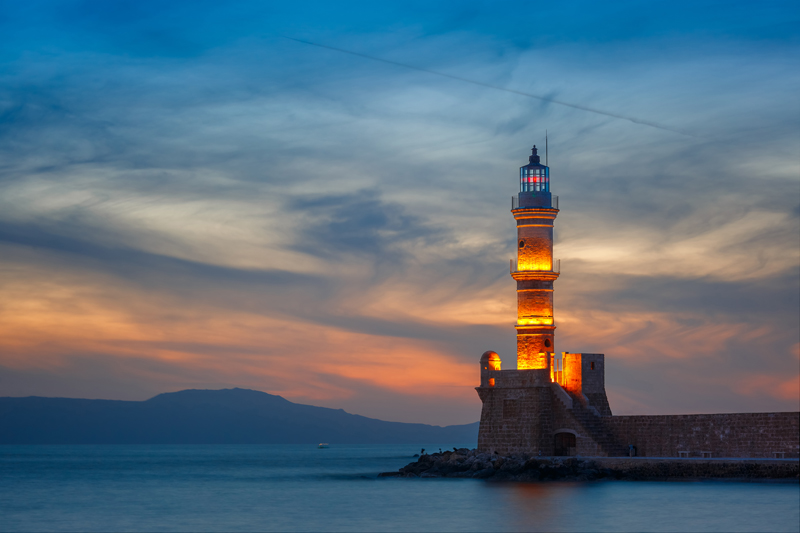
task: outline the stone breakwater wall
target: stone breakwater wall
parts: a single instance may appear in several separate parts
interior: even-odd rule
[[[556,480],[569,481],[620,480],[740,479],[749,480],[763,479],[773,480],[800,481],[800,460],[702,459],[650,458],[624,458],[534,457],[526,455],[498,456],[463,448],[457,450],[420,456],[418,460],[407,465],[396,472],[381,473],[380,477],[409,477],[432,478],[436,477],[467,478],[518,481],[539,481]]]
[[[778,412],[774,413],[752,413],[718,414],[625,416],[615,416],[605,419],[617,441],[624,446],[631,444],[637,447],[637,455],[651,457],[676,457],[682,452],[689,457],[708,457],[795,458],[800,456],[800,412]]]

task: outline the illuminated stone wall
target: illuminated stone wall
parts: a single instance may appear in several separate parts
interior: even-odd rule
[[[601,416],[612,416],[605,391],[604,378],[605,367],[604,354],[580,353],[574,353],[562,352],[563,370],[562,384],[565,390],[578,396],[582,396],[588,400],[588,404],[593,406]]]
[[[518,226],[518,266],[519,270],[533,270],[548,271],[552,270],[553,227],[551,226]]]
[[[582,395],[582,381],[581,354],[563,353],[562,357],[563,363],[563,378],[562,385],[565,390],[573,394],[578,395]]]
[[[551,271],[553,266],[553,226],[558,210],[547,208],[529,208],[515,210],[514,215],[517,222],[517,230],[518,270],[523,271]]]
[[[545,369],[549,367],[549,358],[541,354],[555,351],[553,304],[553,283],[558,276],[558,272],[553,272],[553,223],[559,210],[546,207],[531,207],[512,210],[517,223],[517,270],[511,273],[517,283],[518,312],[517,325],[517,370]]]
[[[553,338],[552,330],[526,329],[518,329],[517,338],[517,368],[520,370],[547,369],[549,375],[550,357],[546,354],[552,350]],[[550,346],[546,346],[545,340],[549,342]]]
[[[518,291],[518,316],[522,321],[539,319],[539,322],[528,322],[528,323],[553,324],[553,293],[552,289],[523,289]]]
[[[555,328],[553,316],[553,282],[556,276],[552,273],[519,273],[517,283],[518,304],[517,335],[517,368],[520,370],[549,368],[549,358],[541,354],[554,351],[554,332]]]

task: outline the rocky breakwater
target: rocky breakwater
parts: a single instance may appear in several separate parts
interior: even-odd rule
[[[800,477],[800,463],[796,460],[779,461],[775,460],[724,459],[616,458],[538,457],[524,455],[516,456],[500,456],[463,448],[440,453],[426,454],[396,472],[380,473],[379,477],[466,478],[517,481],[538,481],[645,480],[713,479],[776,480],[797,481]]]

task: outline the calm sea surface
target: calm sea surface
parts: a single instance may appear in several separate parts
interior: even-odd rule
[[[416,479],[376,478],[377,472],[395,470],[411,461],[418,446],[333,446],[325,450],[309,446],[241,446],[0,446],[0,531],[728,531],[800,531],[800,486],[796,484],[715,482],[618,482],[522,484],[455,479]]]

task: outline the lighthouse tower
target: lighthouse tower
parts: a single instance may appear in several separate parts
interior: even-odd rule
[[[503,370],[500,355],[492,351],[485,352],[480,359],[481,383],[476,389],[483,403],[477,449],[491,453],[569,454],[569,450],[594,450],[593,440],[586,446],[573,428],[579,425],[570,413],[573,408],[573,393],[582,399],[589,379],[581,381],[582,374],[569,373],[571,389],[561,388],[564,372],[552,373],[551,362],[554,356],[553,284],[559,275],[557,263],[553,259],[553,223],[558,213],[557,198],[551,195],[548,166],[542,165],[535,145],[528,164],[520,168],[520,192],[512,201],[512,211],[517,227],[516,258],[511,260],[511,274],[517,285],[518,316],[516,325],[517,341],[517,369]],[[591,368],[601,368],[599,359],[585,358]],[[575,369],[583,363],[582,354],[577,354],[577,359],[569,355],[568,361],[579,361]],[[599,378],[591,382],[602,388]]]
[[[553,285],[559,274],[559,266],[553,261],[553,223],[559,211],[550,190],[549,168],[541,163],[535,144],[528,164],[520,168],[520,193],[512,203],[512,213],[517,223],[517,258],[511,262],[511,274],[517,284],[518,317],[516,326],[517,334],[517,370],[540,369],[549,369],[551,358],[549,354],[555,352],[554,346]]]

